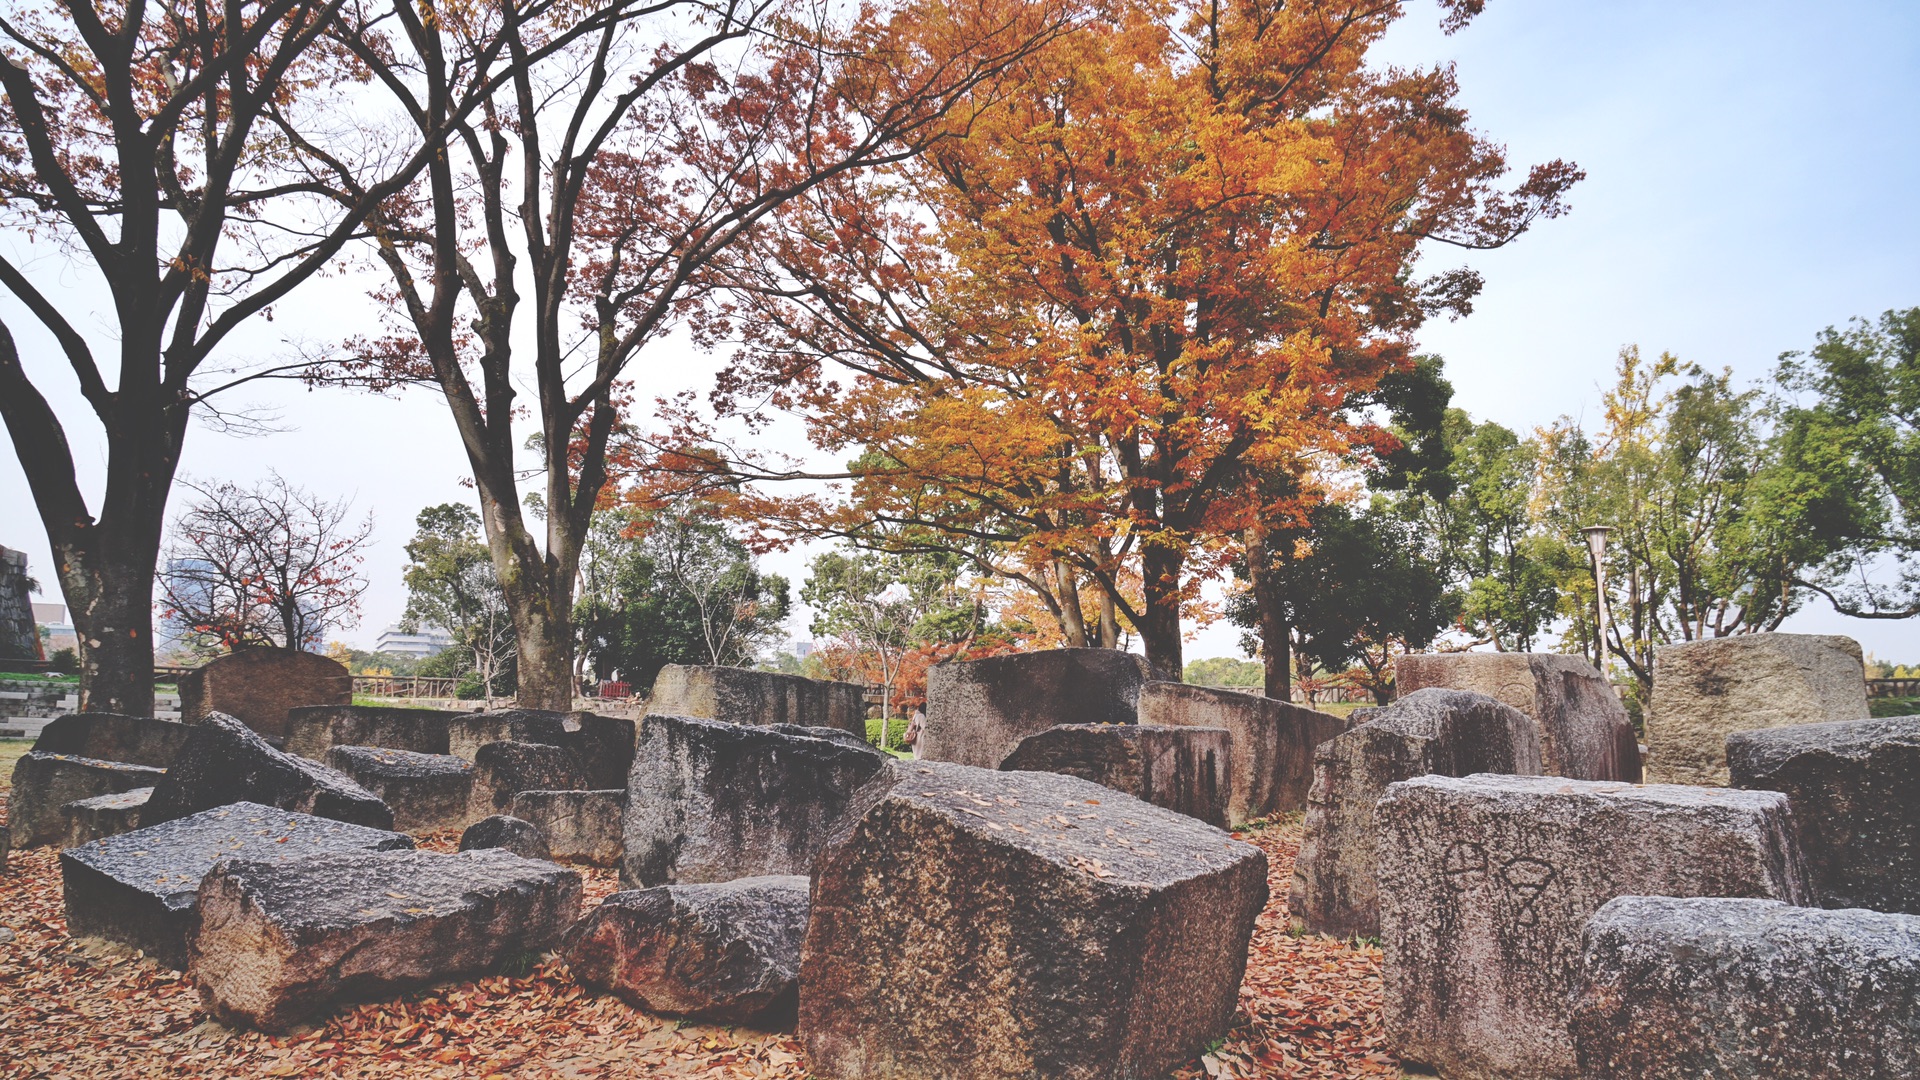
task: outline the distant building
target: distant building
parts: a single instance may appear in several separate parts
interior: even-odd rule
[[[397,624],[392,624],[381,631],[376,644],[376,652],[408,656],[423,659],[434,655],[452,646],[454,642],[450,635],[443,631],[424,627],[417,633],[404,633]]]
[[[794,642],[792,646],[792,654],[797,657],[803,659],[815,651],[816,646],[812,640]]]
[[[32,607],[33,615],[45,652],[50,659],[54,653],[64,649],[78,650],[77,633],[67,618],[67,610],[63,604],[51,603],[33,603]]]

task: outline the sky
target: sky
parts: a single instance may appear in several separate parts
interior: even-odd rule
[[[1458,407],[1523,431],[1565,415],[1592,422],[1619,348],[1630,344],[1760,380],[1784,351],[1809,347],[1821,328],[1920,301],[1920,5],[1908,0],[1775,3],[1489,0],[1485,14],[1453,37],[1440,34],[1437,8],[1419,2],[1379,47],[1381,61],[1407,66],[1453,63],[1476,130],[1506,145],[1516,170],[1558,157],[1577,162],[1589,175],[1571,194],[1571,214],[1542,224],[1509,248],[1463,258],[1487,280],[1471,317],[1424,328],[1421,349],[1445,356]],[[182,471],[190,479],[250,482],[271,471],[376,516],[361,625],[338,636],[364,648],[403,610],[403,546],[422,506],[473,498],[461,481],[466,465],[444,403],[422,390],[395,399],[266,383],[242,396],[281,416],[274,435],[243,439],[197,426],[189,435]],[[300,344],[374,329],[362,282],[348,274],[308,286],[269,323],[256,321],[229,349],[236,362],[283,356]],[[16,304],[0,301],[28,368],[64,419],[90,494],[100,490],[105,447],[64,366]],[[27,550],[35,574],[54,592],[47,544],[16,458],[0,451],[0,545]],[[644,353],[635,372],[640,401],[685,388],[703,389],[724,359],[670,339]],[[1783,630],[1853,635],[1873,655],[1920,662],[1920,624],[1854,620],[1816,609],[1792,617]],[[70,312],[99,303],[100,290],[59,253],[0,236],[0,241]],[[1239,655],[1237,630],[1218,623],[1193,635],[1186,656]],[[771,555],[766,565],[800,583],[809,551]],[[85,325],[97,348],[111,340],[98,316]],[[792,621],[794,637],[808,637],[804,609]],[[1453,264],[1435,256],[1424,272]]]

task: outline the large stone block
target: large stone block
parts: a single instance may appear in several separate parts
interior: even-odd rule
[[[278,751],[242,722],[215,712],[199,720],[172,765],[156,783],[142,820],[151,825],[231,803],[254,802],[380,829],[393,828],[392,810],[351,778],[320,763]]]
[[[703,719],[651,715],[642,720],[623,820],[622,882],[628,887],[719,881],[755,876],[806,873],[830,829],[839,823],[855,791],[882,769],[888,757],[870,747]]]
[[[1733,733],[1726,740],[1731,780],[1735,787],[1785,792],[1791,799],[1805,854],[1815,876],[1823,906],[1920,914],[1920,717],[1895,718],[1801,725]]]
[[[752,726],[783,724],[836,728],[865,738],[865,689],[861,684],[810,679],[800,676],[724,666],[668,664],[657,675],[648,704],[651,713],[694,717]]]
[[[141,815],[153,790],[148,787],[69,802],[62,807],[66,827],[62,842],[62,848],[73,848],[97,840],[133,831],[140,827]]]
[[[176,721],[109,713],[78,713],[56,718],[41,729],[32,749],[37,751],[128,763],[163,769],[169,766],[191,732],[190,726]]]
[[[573,752],[563,747],[535,743],[497,742],[483,745],[475,755],[471,792],[466,820],[472,822],[491,815],[506,813],[516,793],[532,790],[588,790],[592,784]]]
[[[1048,650],[937,664],[928,670],[928,699],[925,723],[916,751],[918,758],[996,769],[1022,738],[1055,725],[1094,723],[1134,723],[1146,671],[1144,658],[1110,649],[1084,648]]]
[[[346,775],[387,804],[394,816],[394,828],[410,832],[461,828],[467,823],[476,767],[453,755],[416,753],[410,751],[357,746],[335,746],[326,753],[327,764]]]
[[[1586,926],[1579,997],[1569,1024],[1581,1075],[1616,1080],[1830,1080],[1920,1076],[1920,917],[1860,910],[1824,911],[1752,899],[1698,899],[1634,896],[1611,899]]]
[[[735,1024],[777,1018],[793,1009],[803,939],[808,925],[809,883],[805,876],[761,876],[720,883],[672,885],[615,893],[569,932],[564,954],[575,978],[589,986],[611,992],[650,1012]]]
[[[218,860],[230,858],[287,861],[327,852],[411,849],[413,841],[403,834],[377,830],[248,802],[240,802],[64,850],[60,856],[69,933],[76,937],[98,937],[141,949],[160,962],[177,969],[186,965],[186,939],[193,925],[197,887]]]
[[[1078,777],[1222,828],[1227,826],[1227,797],[1230,786],[1231,734],[1224,728],[1096,724],[1058,726],[1024,738],[1000,765],[1001,770],[1049,772]]]
[[[637,725],[633,718],[609,717],[587,712],[568,713],[563,721],[562,745],[573,751],[586,776],[588,787],[596,789],[624,788],[631,767],[636,747]]]
[[[627,799],[626,789],[531,791],[516,792],[510,803],[510,816],[533,823],[549,843],[549,858],[606,867],[618,867],[623,851],[622,819]]]
[[[359,746],[408,751],[424,754],[449,754],[449,723],[468,714],[434,709],[359,706],[349,704],[304,706],[289,710],[286,752],[316,760],[325,760],[327,752],[335,746]]]
[[[9,823],[13,843],[22,849],[62,841],[67,825],[63,807],[70,802],[157,785],[165,770],[139,765],[34,750],[15,761],[8,802]]]
[[[1588,919],[1606,902],[1620,895],[1723,896],[1804,901],[1809,894],[1809,875],[1798,854],[1788,800],[1781,793],[1576,781],[1560,778],[1481,775],[1464,778],[1428,776],[1393,784],[1378,805],[1380,932],[1384,948],[1385,1026],[1390,1045],[1403,1061],[1434,1066],[1444,1077],[1549,1080],[1578,1076],[1567,1024],[1580,966],[1580,935]]]
[[[325,853],[296,861],[225,860],[199,885],[199,927],[190,939],[188,973],[213,1016],[225,1023],[281,1032],[340,997],[369,998],[455,976],[490,971],[505,961],[555,945],[580,912],[581,880],[577,872],[500,851],[442,852]]]
[[[448,721],[449,747],[447,752],[471,761],[475,760],[481,747],[493,742],[511,742],[534,743],[556,746],[564,745],[566,729],[564,713],[543,710],[511,709],[494,712],[463,714]]]
[[[822,854],[814,876],[812,916],[801,961],[799,1031],[815,1073],[825,1080],[904,1077],[980,1080],[1039,1077],[1085,1080],[1162,1076],[1224,1033],[1233,1016],[1254,922],[1267,900],[1265,855],[1203,823],[1072,777],[1046,773],[995,772],[942,763],[900,762],[860,794],[864,809]]]
[[[277,743],[283,743],[288,733],[289,710],[299,706],[352,704],[352,678],[344,664],[313,653],[251,647],[219,657],[177,679],[182,719],[190,723],[217,712],[231,716]]]
[[[1544,773],[1584,780],[1640,782],[1642,773],[1637,736],[1620,698],[1595,667],[1581,657],[1561,654],[1463,652],[1404,655],[1395,661],[1396,692],[1401,696],[1429,687],[1474,691],[1516,708],[1534,721],[1541,748],[1542,766]]]
[[[1380,932],[1375,805],[1391,783],[1429,774],[1460,776],[1483,772],[1536,775],[1541,771],[1536,729],[1527,716],[1486,696],[1466,691],[1428,689],[1408,694],[1389,707],[1355,712],[1364,722],[1318,747],[1314,781],[1290,890],[1289,908],[1295,928],[1338,937],[1372,936]]]
[[[1312,782],[1316,747],[1346,730],[1349,724],[1340,717],[1259,695],[1171,682],[1148,682],[1141,690],[1137,708],[1140,725],[1224,727],[1232,734],[1228,818],[1234,825],[1305,809]]]
[[[1859,643],[1844,636],[1760,633],[1656,647],[1653,698],[1645,720],[1650,782],[1726,785],[1729,781],[1725,755],[1725,738],[1736,731],[1868,718],[1863,661]]]
[[[464,830],[458,845],[458,851],[503,849],[528,859],[551,861],[552,855],[544,833],[532,823],[507,815],[494,815],[479,820]]]

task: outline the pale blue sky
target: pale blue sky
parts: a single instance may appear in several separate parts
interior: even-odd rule
[[[1442,36],[1434,6],[1420,3],[1383,46],[1386,59],[1405,64],[1453,61],[1476,128],[1507,144],[1516,167],[1561,156],[1585,166],[1590,178],[1572,193],[1572,215],[1544,225],[1510,249],[1470,256],[1488,281],[1473,317],[1427,328],[1422,345],[1446,357],[1459,406],[1523,430],[1566,414],[1591,419],[1617,350],[1629,342],[1758,379],[1781,351],[1806,347],[1823,326],[1920,301],[1920,26],[1920,2],[1755,3],[1489,0],[1486,13],[1458,35]],[[465,465],[443,404],[424,392],[396,401],[275,386],[254,396],[279,407],[291,428],[268,439],[238,440],[198,429],[189,437],[184,470],[199,477],[250,480],[271,467],[321,493],[351,495],[379,519],[365,620],[347,639],[365,644],[401,611],[401,550],[417,510],[428,503],[471,498],[459,482]],[[348,284],[334,281],[283,309],[279,322],[254,327],[240,348],[276,353],[289,333],[331,337],[365,315]],[[14,457],[0,452],[0,544],[26,549],[49,587],[47,546]],[[1808,612],[1787,629],[1851,634],[1881,656],[1920,661],[1920,625],[1864,622]],[[717,362],[671,343],[654,351],[637,373],[645,396],[701,383]],[[64,418],[82,417],[77,392],[11,304],[6,306],[32,371],[49,383]],[[70,419],[70,438],[96,485],[103,458],[95,428]],[[43,257],[33,271],[69,296],[86,295],[85,276]],[[1235,631],[1215,626],[1188,645],[1190,657],[1237,654]],[[797,582],[805,574],[801,552],[770,560]]]

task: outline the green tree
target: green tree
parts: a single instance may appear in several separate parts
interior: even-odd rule
[[[1257,689],[1263,685],[1264,675],[1263,666],[1257,662],[1229,657],[1214,657],[1189,661],[1185,666],[1184,677],[1188,683],[1206,686]]]
[[[842,639],[852,652],[872,666],[883,691],[883,717],[891,717],[895,688],[905,654],[923,644],[966,641],[978,632],[984,621],[984,608],[965,593],[960,586],[961,560],[953,554],[908,554],[863,551],[828,551],[815,557],[800,596],[815,612],[810,631],[816,636]]]
[[[515,644],[512,616],[481,532],[479,514],[465,505],[449,503],[424,508],[416,518],[416,532],[405,548],[409,563],[403,574],[409,597],[401,625],[408,633],[434,626],[449,633],[458,648],[428,659],[416,669],[422,674],[460,676],[472,671],[485,699],[513,692]]]

